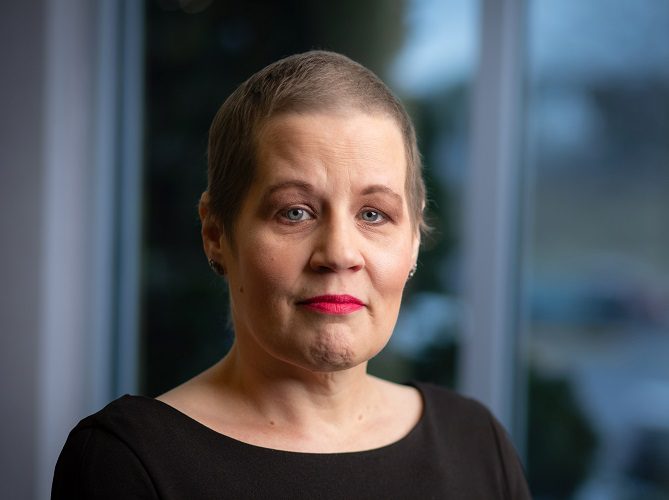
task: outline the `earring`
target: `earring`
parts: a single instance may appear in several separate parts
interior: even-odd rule
[[[408,275],[408,279],[411,279],[415,274],[417,270],[417,264],[414,264],[410,270],[409,274]]]
[[[214,273],[220,276],[224,276],[225,274],[225,269],[217,262],[210,258],[208,261],[209,266]]]

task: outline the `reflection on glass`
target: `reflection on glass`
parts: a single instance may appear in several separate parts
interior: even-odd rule
[[[620,499],[669,499],[669,140],[669,3],[629,0],[583,2],[572,0],[560,2],[535,1],[530,4],[530,86],[527,130],[530,189],[528,257],[529,364],[528,470],[535,498]]]
[[[232,340],[226,325],[225,286],[210,273],[201,249],[196,203],[206,184],[206,133],[214,113],[225,97],[248,75],[282,56],[320,47],[343,52],[377,72],[403,99],[415,120],[424,161],[436,233],[419,260],[419,271],[409,284],[402,314],[392,343],[370,366],[370,371],[398,381],[418,379],[453,385],[458,311],[457,246],[460,231],[452,224],[458,217],[466,147],[467,97],[473,63],[477,2],[462,0],[419,0],[400,2],[344,0],[336,3],[275,1],[231,2],[190,2],[165,0],[147,3],[147,153],[143,309],[143,393],[154,395],[178,384],[222,357]]]

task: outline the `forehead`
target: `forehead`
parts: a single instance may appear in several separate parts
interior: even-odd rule
[[[382,114],[368,114],[361,112],[334,113],[284,114],[273,118],[266,122],[257,135],[257,165],[256,180],[262,183],[285,175],[308,176],[312,181],[331,182],[346,176],[351,184],[359,184],[367,181],[390,186],[398,190],[404,190],[407,166],[403,139],[400,129],[393,118]]]

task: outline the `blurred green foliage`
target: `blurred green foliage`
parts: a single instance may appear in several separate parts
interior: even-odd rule
[[[577,488],[588,476],[598,442],[597,437],[576,400],[570,383],[565,378],[549,378],[541,375],[535,370],[531,370],[529,378],[529,400],[533,403],[529,406],[528,425],[528,445],[527,456],[529,481],[532,493],[538,498],[556,500],[570,498]]]

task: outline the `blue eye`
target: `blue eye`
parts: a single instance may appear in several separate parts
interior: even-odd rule
[[[367,209],[361,212],[361,217],[363,221],[368,222],[375,223],[382,222],[386,218],[379,212],[371,209]]]
[[[312,218],[310,214],[305,209],[297,207],[293,207],[285,211],[283,214],[285,218],[293,222],[295,222],[310,219]]]

